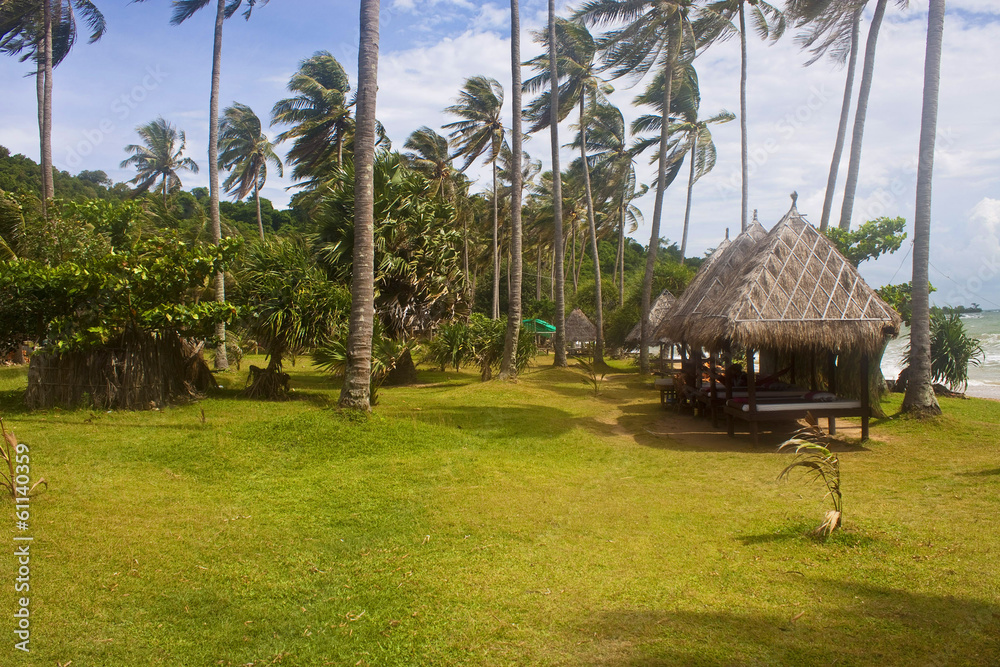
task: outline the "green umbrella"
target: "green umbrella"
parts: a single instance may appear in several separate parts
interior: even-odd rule
[[[555,332],[555,328],[552,324],[540,319],[527,319],[523,321],[523,325],[526,331],[544,336],[549,336]]]

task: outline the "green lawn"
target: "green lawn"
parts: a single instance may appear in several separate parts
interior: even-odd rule
[[[24,369],[0,369],[0,415],[31,448],[33,474],[46,477],[50,489],[32,503],[31,654],[14,651],[13,548],[3,547],[0,665],[307,665],[525,665],[786,664],[997,665],[1000,656],[1000,402],[942,400],[946,416],[928,423],[897,419],[874,425],[872,443],[841,448],[846,527],[825,543],[807,536],[826,510],[821,491],[798,479],[786,485],[774,481],[790,457],[718,435],[689,435],[706,424],[660,411],[656,394],[632,373],[610,375],[600,398],[588,390],[579,371],[554,369],[542,358],[518,384],[480,383],[472,372],[420,372],[424,386],[382,389],[378,409],[370,419],[341,414],[335,407],[338,388],[307,367],[291,369],[296,399],[280,403],[247,401],[237,396],[243,374],[224,376],[228,388],[201,402],[157,412],[93,414],[90,410],[25,412],[19,400],[27,379]]]

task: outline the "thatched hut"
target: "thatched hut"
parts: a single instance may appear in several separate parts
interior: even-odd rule
[[[573,310],[566,319],[565,326],[565,338],[567,343],[578,344],[596,343],[597,335],[596,327],[589,319],[581,309],[578,308]]]
[[[800,417],[809,412],[815,417],[829,417],[831,434],[836,416],[861,416],[863,440],[867,438],[871,408],[870,363],[878,360],[888,339],[897,335],[901,321],[900,316],[865,283],[856,268],[838,251],[834,244],[801,216],[795,206],[793,194],[793,207],[765,237],[757,241],[739,264],[734,262],[723,279],[705,281],[700,292],[692,296],[693,306],[678,326],[685,344],[719,353],[738,347],[747,352],[746,398],[742,402],[732,402],[732,384],[727,382],[725,413],[729,415],[732,434],[732,416],[749,421],[756,442],[757,422]],[[765,351],[788,366],[791,379],[807,377],[812,390],[798,402],[761,400],[755,381],[754,357],[757,351]],[[819,374],[823,375],[828,390],[821,399],[815,397]],[[711,396],[714,401],[716,380],[713,374]]]
[[[647,320],[647,330],[651,332],[658,343],[661,339],[656,334],[664,320],[669,314],[677,300],[671,292],[664,290],[656,299],[650,309],[649,316]],[[625,339],[626,342],[635,345],[640,344],[640,328],[641,322],[637,322]]]
[[[722,281],[716,280],[705,289],[683,324],[682,341],[711,350],[719,350],[731,344],[747,349],[765,349],[779,352],[812,351],[879,353],[888,338],[897,335],[901,321],[898,314],[866,284],[855,267],[840,253],[832,242],[803,218],[794,205],[764,239],[754,244],[753,251]]]

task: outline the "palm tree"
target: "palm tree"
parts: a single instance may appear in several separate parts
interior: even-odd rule
[[[40,161],[42,173],[42,210],[44,215],[47,209],[47,200],[54,197],[51,138],[52,128],[52,71],[68,54],[77,39],[77,14],[81,15],[90,33],[88,43],[97,42],[107,30],[103,14],[88,0],[9,0],[0,4],[0,51],[14,55],[22,54],[20,61],[30,60],[35,63],[36,89],[37,93],[40,143]]]
[[[701,9],[701,16],[695,23],[695,29],[700,41],[707,44],[726,39],[739,33],[741,52],[740,108],[741,140],[741,230],[745,231],[748,226],[748,201],[749,197],[748,176],[748,146],[746,94],[747,78],[746,4],[750,5],[750,15],[754,30],[761,39],[778,40],[785,30],[785,16],[779,9],[763,0],[716,0]],[[738,25],[734,24],[733,19],[738,17]]]
[[[926,53],[915,214],[912,281],[912,322],[910,340],[910,374],[902,407],[903,411],[924,415],[941,414],[933,389],[930,341],[929,287],[928,276],[933,162],[936,134],[945,7],[945,0],[930,0]]]
[[[212,232],[212,240],[217,246],[221,241],[222,233],[219,209],[220,194],[218,146],[219,142],[219,93],[221,73],[221,56],[223,23],[226,18],[230,18],[241,6],[244,0],[217,0],[216,5],[214,32],[212,78],[209,117],[209,144],[208,148],[210,201],[209,210]],[[180,25],[209,4],[210,0],[174,0],[173,5],[174,9],[171,19],[172,25]],[[228,370],[229,365],[225,345],[225,324],[220,322],[216,327],[216,337],[219,341],[215,351],[215,367],[219,370]],[[215,300],[220,303],[225,303],[225,287],[224,272],[219,272],[215,277]],[[268,0],[246,0],[247,7],[243,14],[248,21],[255,6],[266,4]],[[140,3],[146,0],[135,0]]]
[[[493,294],[492,319],[499,319],[499,295],[500,265],[498,239],[497,160],[504,142],[504,129],[501,118],[504,93],[501,84],[494,79],[483,76],[475,76],[467,79],[460,94],[458,103],[445,109],[447,113],[458,116],[461,120],[444,125],[444,129],[453,129],[449,136],[456,147],[453,158],[465,157],[464,172],[476,159],[485,154],[487,163],[492,167],[493,218]]]
[[[640,373],[649,374],[649,341],[648,320],[665,190],[667,186],[668,165],[669,115],[673,91],[674,73],[679,64],[693,59],[695,52],[695,39],[690,18],[691,0],[588,0],[577,13],[577,17],[591,24],[625,24],[609,31],[599,42],[605,65],[617,77],[627,75],[639,79],[656,68],[664,77],[662,109],[663,117],[660,140],[660,151],[651,235],[642,289],[640,323]]]
[[[124,150],[132,156],[120,163],[120,168],[137,167],[138,175],[129,181],[136,184],[135,193],[144,193],[160,178],[162,198],[165,204],[167,194],[180,189],[182,183],[176,171],[185,170],[198,174],[199,168],[192,158],[182,156],[186,146],[185,132],[177,130],[174,126],[161,117],[135,129],[144,145],[135,144],[126,146]]]
[[[847,63],[845,87],[839,124],[824,200],[819,229],[824,232],[828,228],[843,149],[845,144],[859,48],[861,10],[860,6],[852,12],[845,11],[842,5],[825,0],[818,5],[815,0],[794,0],[789,5],[790,17],[800,26],[809,26],[808,30],[796,39],[803,47],[810,50],[813,56],[805,63],[810,66],[826,54],[837,64]]]
[[[288,84],[288,89],[297,95],[278,101],[272,109],[272,124],[283,124],[293,126],[276,137],[277,144],[292,139],[293,144],[286,158],[288,165],[294,165],[292,175],[296,180],[308,177],[316,178],[326,173],[331,162],[337,166],[342,165],[344,143],[352,131],[353,123],[348,108],[346,96],[350,89],[348,77],[340,63],[327,51],[319,51],[302,62]]]
[[[508,314],[500,376],[501,379],[516,379],[517,373],[516,357],[519,333],[521,327],[522,255],[522,197],[523,191],[522,154],[521,93],[522,84],[521,77],[520,28],[518,0],[511,0],[512,119],[511,140],[512,163],[511,176],[511,218],[510,267],[511,273],[508,283]]]
[[[629,234],[638,228],[637,222],[641,214],[630,202],[636,197],[637,187],[635,172],[635,153],[630,144],[627,127],[621,111],[611,104],[603,103],[593,109],[590,118],[590,131],[586,137],[589,160],[594,166],[594,172],[604,199],[614,202],[610,215],[613,219],[618,221],[618,248],[614,284],[619,284],[619,305],[624,302],[624,242],[626,223],[630,221]],[[646,186],[641,186],[639,196],[644,195],[647,190]],[[619,275],[623,280],[618,283]]]
[[[596,42],[583,24],[562,20],[556,20],[556,48],[560,85],[559,98],[561,102],[559,112],[560,121],[567,115],[571,106],[577,101],[579,106],[579,134],[574,146],[580,148],[586,206],[595,276],[595,323],[597,339],[594,350],[594,363],[603,364],[603,299],[601,291],[601,273],[598,253],[593,192],[590,175],[586,137],[590,109],[606,101],[604,96],[609,87],[597,74]],[[551,104],[551,93],[544,93],[530,104],[527,114],[534,122],[532,132],[548,127],[552,115]],[[528,62],[540,73],[525,83],[525,90],[530,92],[541,90],[551,79],[548,54],[544,54]],[[548,39],[546,32],[539,41],[546,45]]]
[[[222,185],[225,190],[239,200],[245,198],[252,190],[256,204],[257,219],[260,237],[264,241],[259,192],[267,178],[267,163],[274,165],[279,176],[283,175],[281,159],[274,152],[272,142],[263,134],[260,120],[250,107],[235,102],[231,107],[226,108],[220,126],[220,167],[231,172]]]
[[[346,354],[347,362],[339,403],[341,407],[367,411],[371,410],[371,373],[374,302],[374,168],[375,157],[377,80],[379,49],[379,0],[361,0],[357,111],[354,144],[354,239],[351,290],[352,302]]]
[[[856,192],[860,171],[863,137],[868,105],[873,78],[877,41],[888,0],[877,0],[866,43],[864,60],[852,135],[850,157],[839,226],[845,231],[850,229]],[[844,12],[859,12],[860,8],[857,0],[837,0],[837,6]],[[900,7],[906,7],[909,0],[895,0]]]
[[[560,104],[559,85],[559,67],[557,53],[557,40],[555,10],[555,0],[548,0],[548,49],[550,69],[550,135],[552,171],[553,244],[553,283],[555,294],[555,332],[553,336],[554,360],[553,366],[566,368],[567,364],[565,341],[565,290],[562,195],[562,178],[559,155],[558,125]]]

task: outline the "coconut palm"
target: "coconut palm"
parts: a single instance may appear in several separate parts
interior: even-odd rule
[[[231,172],[221,186],[237,199],[242,199],[252,192],[255,200],[259,233],[262,241],[264,240],[259,193],[267,178],[267,166],[269,162],[275,167],[279,176],[283,175],[281,159],[274,152],[272,143],[262,131],[260,120],[250,107],[235,102],[231,107],[225,108],[220,127],[220,167]]]
[[[8,0],[0,4],[0,52],[21,56],[20,60],[35,62],[35,68],[40,140],[40,159],[42,174],[42,209],[44,215],[48,200],[54,197],[51,138],[52,118],[52,70],[67,56],[78,37],[78,14],[90,32],[89,43],[97,42],[107,29],[103,15],[90,0]]]
[[[522,252],[522,212],[523,174],[519,167],[522,163],[521,80],[520,29],[518,0],[511,0],[512,119],[511,138],[512,168],[511,179],[511,208],[510,277],[508,283],[508,313],[500,375],[500,379],[516,379],[518,371],[517,357],[519,332],[521,328]]]
[[[824,200],[819,229],[825,232],[828,227],[848,125],[859,47],[861,10],[860,6],[852,12],[845,11],[842,5],[825,1],[819,4],[812,0],[794,0],[789,5],[790,17],[798,25],[807,27],[807,31],[798,36],[797,40],[804,49],[809,49],[812,55],[806,64],[811,66],[826,54],[835,64],[847,64],[845,87],[839,124]]]
[[[621,111],[612,104],[599,104],[592,110],[589,123],[590,129],[586,137],[589,160],[594,166],[594,171],[603,199],[613,202],[609,215],[618,222],[618,250],[613,284],[619,284],[619,304],[624,303],[624,280],[617,282],[619,277],[624,277],[624,241],[626,225],[629,221],[629,234],[638,228],[637,222],[641,214],[630,202],[636,197],[637,189],[644,195],[647,190],[646,186],[637,187],[635,172],[635,153],[631,145],[628,130]]]
[[[293,143],[285,161],[293,167],[292,175],[294,179],[316,178],[326,173],[331,163],[340,166],[343,161],[344,143],[352,131],[353,124],[348,107],[346,96],[350,89],[348,77],[340,63],[327,51],[319,51],[301,63],[298,70],[289,81],[288,88],[296,96],[277,101],[272,110],[272,124],[283,124],[293,126],[276,137],[277,144],[292,139]]]
[[[750,5],[749,12],[753,30],[762,39],[778,40],[785,31],[785,18],[781,10],[763,0],[716,0],[701,8],[701,15],[695,23],[695,29],[701,42],[709,44],[719,40],[725,40],[736,34],[740,36],[741,58],[740,104],[741,144],[741,228],[744,232],[748,226],[748,202],[749,198],[748,165],[747,105],[746,101],[747,79],[746,4]]]
[[[221,244],[222,232],[219,208],[220,194],[218,145],[219,147],[219,94],[221,71],[222,32],[224,20],[234,15],[243,4],[244,0],[216,0],[214,30],[212,78],[209,115],[209,144],[208,149],[209,171],[209,212],[211,223],[213,244]],[[174,0],[171,24],[178,26],[210,4],[210,0]],[[225,323],[219,323],[216,328],[216,337],[219,341],[215,353],[215,368],[221,370],[228,370],[229,366],[225,346]],[[214,279],[215,300],[220,303],[225,303],[225,286],[224,273],[219,272]],[[243,15],[248,21],[255,6],[266,4],[268,0],[246,0],[246,8]],[[142,3],[146,0],[135,0]]]
[[[132,156],[120,163],[121,168],[135,167],[139,173],[128,182],[136,184],[135,193],[143,193],[150,189],[157,180],[161,180],[161,193],[164,204],[168,193],[181,189],[181,181],[177,173],[180,169],[197,173],[200,169],[193,159],[182,156],[186,146],[185,132],[178,130],[161,116],[155,120],[136,128],[143,145],[135,144],[126,146],[124,150]]]
[[[622,25],[607,32],[598,43],[605,65],[616,77],[625,76],[640,78],[655,70],[664,76],[662,106],[663,120],[661,130],[656,191],[650,241],[641,297],[640,338],[640,373],[649,374],[649,347],[650,333],[648,323],[653,277],[658,247],[664,195],[668,182],[668,168],[669,112],[672,100],[674,75],[678,65],[692,60],[695,54],[695,38],[690,17],[692,6],[691,0],[588,0],[577,13],[577,17],[590,24]]]
[[[341,407],[367,411],[371,410],[371,376],[374,305],[374,171],[375,156],[377,79],[379,50],[379,0],[361,0],[357,111],[354,141],[354,239],[351,290],[351,310],[346,354],[347,361],[339,403]]]
[[[497,160],[505,139],[505,132],[501,118],[504,94],[502,85],[494,79],[483,76],[475,76],[467,79],[460,94],[458,103],[445,109],[447,113],[458,116],[461,120],[444,125],[444,129],[451,129],[450,138],[455,147],[453,158],[465,158],[464,171],[483,154],[492,169],[493,218],[493,293],[492,318],[499,319],[499,292],[500,264],[498,242]]]
[[[590,175],[586,137],[590,110],[599,103],[605,102],[605,92],[609,91],[607,84],[597,75],[596,42],[583,24],[558,19],[555,27],[560,89],[560,119],[564,119],[573,103],[579,103],[579,134],[574,145],[580,149],[585,198],[595,276],[595,324],[597,335],[594,351],[594,362],[599,365],[603,363],[603,299],[601,291],[601,273],[598,253],[593,192]],[[543,93],[530,105],[527,114],[534,121],[531,132],[548,127],[552,115],[551,93]],[[540,91],[551,79],[548,54],[544,54],[528,62],[540,73],[525,83],[526,91]],[[543,33],[538,41],[547,44],[547,33]]]
[[[928,274],[929,260],[932,182],[940,81],[940,66],[944,24],[945,0],[929,0],[927,44],[925,59],[924,83],[915,214],[912,280],[912,321],[910,341],[910,373],[902,407],[904,411],[916,414],[939,414],[940,410],[932,385],[932,371]]]
[[[567,367],[565,323],[565,290],[562,201],[562,176],[560,170],[558,128],[558,115],[560,106],[559,75],[555,10],[555,0],[548,0],[548,49],[550,68],[550,134],[552,173],[553,245],[553,276],[555,311],[555,332],[553,336],[554,366]]]

